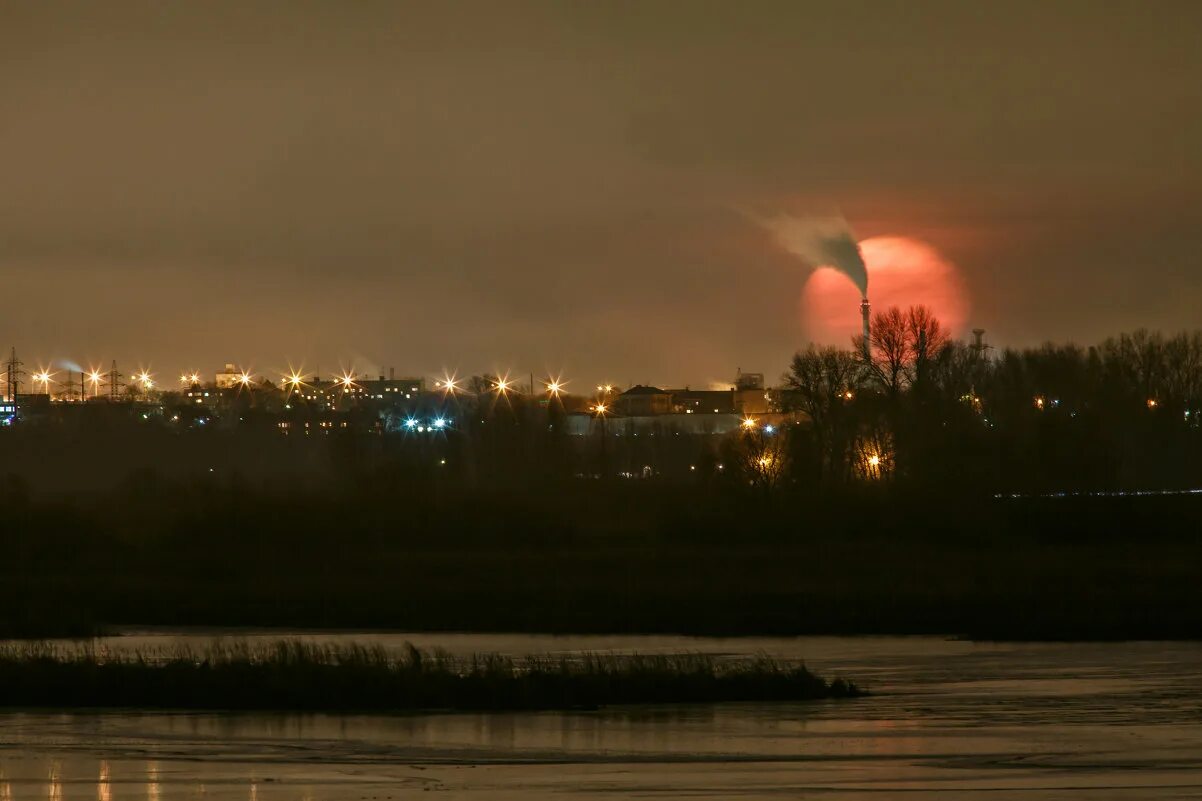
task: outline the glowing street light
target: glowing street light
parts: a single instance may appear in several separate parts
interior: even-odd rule
[[[557,377],[553,378],[549,378],[545,383],[546,390],[552,397],[558,397],[566,383],[560,378]]]
[[[89,373],[87,377],[93,388],[93,397],[97,397],[99,386],[102,380],[102,375],[97,369],[92,369]]]
[[[506,378],[498,378],[494,385],[494,389],[501,394],[507,393],[512,386],[512,383]]]
[[[336,382],[341,385],[344,393],[350,391],[355,385],[355,379],[353,373],[344,373]]]
[[[249,387],[253,381],[251,377],[248,373],[242,372],[244,373],[239,374],[238,379],[239,384],[243,387]]]
[[[598,403],[592,408],[598,415],[602,415],[606,414],[608,410],[608,406],[602,403]]]
[[[754,430],[758,425],[754,418],[747,417],[742,420],[741,424],[744,429],[748,431]]]
[[[879,468],[881,464],[881,457],[877,454],[872,454],[868,459],[868,463],[871,467],[875,468]]]
[[[436,382],[436,387],[441,388],[445,394],[453,394],[460,389],[457,379],[454,375],[444,375],[443,380]]]
[[[51,379],[51,373],[43,368],[42,370],[32,376],[32,379],[35,384],[42,384],[45,394],[49,394],[49,383]]]

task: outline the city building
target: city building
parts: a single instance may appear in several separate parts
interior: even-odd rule
[[[656,387],[643,385],[636,385],[618,395],[615,401],[614,413],[624,416],[643,416],[667,414],[672,413],[672,394],[668,391]]]
[[[226,363],[223,370],[216,373],[214,382],[217,389],[229,389],[237,387],[242,381],[243,371],[234,364],[230,363]]]

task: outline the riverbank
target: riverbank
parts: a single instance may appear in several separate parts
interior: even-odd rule
[[[183,649],[168,653],[107,654],[90,649],[66,649],[35,643],[0,648],[0,707],[217,709],[321,711],[506,710],[593,709],[612,705],[784,701],[858,697],[864,692],[852,682],[842,679],[827,681],[799,665],[785,664],[766,657],[725,661],[698,654],[640,655],[584,654],[574,658],[530,657],[516,659],[496,654],[481,654],[465,659],[409,647],[397,656],[378,646],[355,644],[327,645],[283,639],[269,646],[213,645],[203,650]]]
[[[739,635],[936,634],[982,639],[1041,640],[1202,639],[1202,587],[1195,573],[1202,556],[1202,497],[916,499],[898,493],[857,497],[770,498],[646,485],[596,486],[569,483],[540,492],[458,492],[380,496],[370,493],[269,491],[232,487],[182,488],[19,508],[0,536],[0,636],[38,637],[88,635],[117,626],[276,628],[282,630],[352,630]],[[111,508],[143,510],[136,515],[113,515]]]

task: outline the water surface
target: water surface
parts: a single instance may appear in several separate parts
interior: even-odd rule
[[[819,673],[855,678],[874,691],[870,698],[806,703],[612,708],[597,712],[388,715],[153,713],[120,711],[68,714],[52,711],[0,712],[0,799],[389,799],[429,790],[450,798],[754,798],[915,799],[1202,798],[1202,645],[1186,643],[1067,644],[989,644],[927,638],[704,639],[677,637],[559,637],[520,635],[307,635],[317,641],[374,641],[398,649],[406,642],[459,654],[493,650],[514,655],[589,651],[702,652],[722,657],[764,653],[786,659],[804,658]],[[203,646],[216,634],[131,633],[96,643],[114,650]],[[252,641],[278,639],[277,633],[243,636]]]

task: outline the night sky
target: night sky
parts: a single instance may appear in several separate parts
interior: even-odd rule
[[[270,374],[288,365],[413,373],[562,370],[580,390],[599,381],[702,385],[731,377],[737,367],[778,376],[806,335],[800,300],[807,272],[739,209],[768,214],[840,209],[859,235],[921,239],[959,267],[972,305],[968,325],[985,327],[995,345],[1069,338],[1084,342],[1140,326],[1174,330],[1202,324],[1202,2],[887,2],[862,3],[287,3],[5,4],[0,11],[0,263],[5,283],[0,345],[15,344],[26,363],[150,365],[168,383],[184,367],[211,372],[227,360]]]

